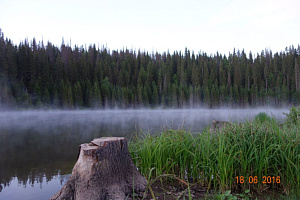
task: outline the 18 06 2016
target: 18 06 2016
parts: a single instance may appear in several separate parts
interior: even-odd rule
[[[258,181],[258,177],[256,176],[251,176],[247,177],[241,176],[237,176],[236,178],[236,182],[239,184],[249,183],[250,184],[256,184],[260,181]],[[261,182],[263,184],[270,184],[275,183],[279,184],[281,182],[280,177],[281,176],[263,176]]]

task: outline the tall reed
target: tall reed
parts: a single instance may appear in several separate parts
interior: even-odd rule
[[[300,125],[285,125],[281,126],[274,120],[254,120],[239,124],[233,124],[228,126],[221,131],[216,133],[212,133],[207,129],[200,133],[193,134],[188,131],[180,130],[166,130],[158,134],[152,134],[148,133],[137,136],[131,139],[129,147],[134,162],[142,174],[146,176],[153,167],[152,177],[160,176],[164,174],[173,174],[183,179],[189,178],[194,183],[198,182],[209,189],[212,188],[216,191],[222,191],[230,190],[238,192],[248,189],[256,193],[261,193],[266,190],[273,191],[277,191],[287,194],[291,194],[300,195]],[[271,183],[263,183],[267,177],[271,177]],[[242,175],[244,178],[244,183],[237,181]]]

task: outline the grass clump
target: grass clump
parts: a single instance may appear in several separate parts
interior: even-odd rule
[[[133,161],[143,175],[147,176],[152,168],[152,178],[168,174],[172,174],[182,179],[194,183],[200,184],[208,190],[212,189],[223,193],[229,190],[237,193],[250,190],[253,193],[259,194],[265,191],[278,191],[286,195],[292,194],[300,197],[300,125],[290,126],[281,126],[271,118],[264,114],[260,114],[252,121],[246,122],[242,124],[233,124],[214,134],[212,134],[207,130],[197,134],[193,134],[188,131],[180,130],[166,130],[159,134],[144,134],[131,139],[129,147]],[[244,176],[244,183],[239,182],[236,177],[240,177]],[[250,182],[257,179],[256,183]],[[280,179],[280,183],[275,181]]]
[[[296,107],[292,106],[292,108],[291,108],[289,113],[282,113],[287,116],[287,119],[285,123],[288,124],[298,125],[300,122],[300,106]]]
[[[276,121],[275,118],[269,116],[264,112],[260,112],[259,114],[254,117],[254,121],[258,123],[262,123]]]

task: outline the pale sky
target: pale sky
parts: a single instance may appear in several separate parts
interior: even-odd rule
[[[221,53],[227,55],[235,49],[244,49],[247,54],[251,51],[255,54],[269,47],[274,52],[281,52],[288,46],[293,45],[297,47],[300,42],[300,0],[294,0],[236,0],[220,1],[188,0],[182,1],[174,0],[55,0],[0,0],[0,27],[5,36],[11,39],[17,45],[26,38],[30,41],[35,37],[37,41],[43,40],[45,45],[48,41],[60,47],[63,37],[66,44],[71,40],[72,47],[77,46],[94,44],[107,47],[112,50],[119,50],[125,48],[136,50],[141,49],[149,52],[182,51],[186,48],[196,53],[200,51],[210,54]]]

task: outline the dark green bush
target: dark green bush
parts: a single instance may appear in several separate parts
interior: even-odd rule
[[[296,125],[300,123],[300,106],[296,107],[292,106],[289,113],[282,113],[287,116],[287,118],[286,123],[288,124],[292,124]]]
[[[273,119],[273,118],[269,116],[264,112],[260,112],[259,114],[255,116],[255,119],[254,117],[255,122],[261,123],[270,122],[275,119]]]

